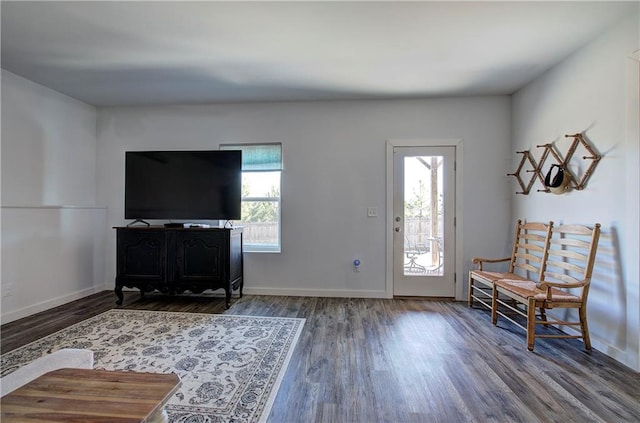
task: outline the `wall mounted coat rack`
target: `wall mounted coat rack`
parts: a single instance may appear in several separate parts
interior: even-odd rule
[[[546,187],[542,169],[550,155],[557,165],[563,168],[570,178],[570,182],[569,187],[577,190],[583,190],[588,180],[592,174],[597,164],[602,157],[594,149],[585,139],[582,133],[568,134],[564,138],[573,138],[564,156],[561,155],[553,144],[549,143],[535,146],[544,149],[538,163],[529,150],[515,152],[523,155],[515,172],[506,174],[515,177],[522,190],[515,193],[527,195],[530,191],[537,178],[545,189],[537,189],[538,192],[551,192]],[[569,165],[580,145],[589,155],[582,156],[581,159],[589,162],[589,164],[584,172],[579,174],[571,169]],[[525,173],[532,173],[531,177],[522,176],[523,169]]]

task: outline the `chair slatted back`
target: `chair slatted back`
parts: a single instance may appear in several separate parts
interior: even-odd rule
[[[515,235],[509,273],[519,273],[531,280],[538,281],[542,280],[545,268],[548,242],[552,235],[553,222],[545,223],[533,222],[523,223],[522,220],[517,220]]]
[[[561,225],[554,228],[549,248],[546,268],[544,274],[544,281],[563,282],[569,284],[582,286],[582,292],[583,300],[586,300],[589,285],[591,280],[600,233],[600,224],[595,224],[593,228],[579,225]]]

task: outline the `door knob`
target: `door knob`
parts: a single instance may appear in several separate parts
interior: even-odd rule
[[[396,222],[400,222],[401,221],[401,217],[397,216],[395,219]]]

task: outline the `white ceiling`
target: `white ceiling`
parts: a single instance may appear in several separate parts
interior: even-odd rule
[[[95,106],[265,101],[397,98],[506,94],[513,93],[618,20],[633,5],[629,2],[335,2],[269,2],[143,1],[25,2],[1,1],[2,68]]]

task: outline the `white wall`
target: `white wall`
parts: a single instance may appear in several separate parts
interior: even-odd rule
[[[513,169],[517,164],[515,151],[531,149],[536,151],[536,159],[540,157],[535,145],[555,142],[560,152],[566,152],[568,142],[564,134],[584,132],[587,138],[604,157],[596,167],[584,190],[558,195],[534,192],[542,187],[537,183],[529,196],[514,196],[513,215],[531,220],[552,220],[557,223],[568,222],[587,224],[601,223],[603,232],[599,246],[596,268],[589,296],[588,311],[590,330],[595,347],[637,370],[640,366],[639,354],[640,306],[638,195],[639,191],[638,86],[639,75],[637,57],[634,61],[631,54],[639,48],[639,17],[637,11],[513,96]]]
[[[246,293],[333,296],[384,297],[386,277],[386,190],[386,139],[441,139],[462,138],[464,143],[464,179],[459,181],[466,205],[463,218],[458,220],[458,229],[464,232],[465,243],[457,248],[467,271],[472,256],[481,253],[504,255],[509,235],[505,230],[510,218],[509,182],[506,174],[510,165],[510,98],[498,97],[421,100],[243,104],[161,107],[119,107],[98,109],[98,201],[108,206],[108,227],[123,224],[124,152],[128,150],[161,149],[216,149],[220,143],[261,142],[282,142],[284,159],[282,186],[282,254],[249,253],[245,255],[245,289]],[[107,236],[106,286],[112,288],[115,274],[115,234],[112,230]],[[379,218],[367,218],[365,209],[370,206],[378,207]],[[362,263],[360,273],[353,272],[351,262],[358,257]],[[458,283],[466,284],[466,276],[458,275]]]
[[[96,112],[95,108],[3,70],[1,82],[2,90],[2,144],[1,148],[2,204],[1,226],[2,240],[2,319],[3,323],[77,299],[104,288],[104,234],[106,210],[96,206]]]

